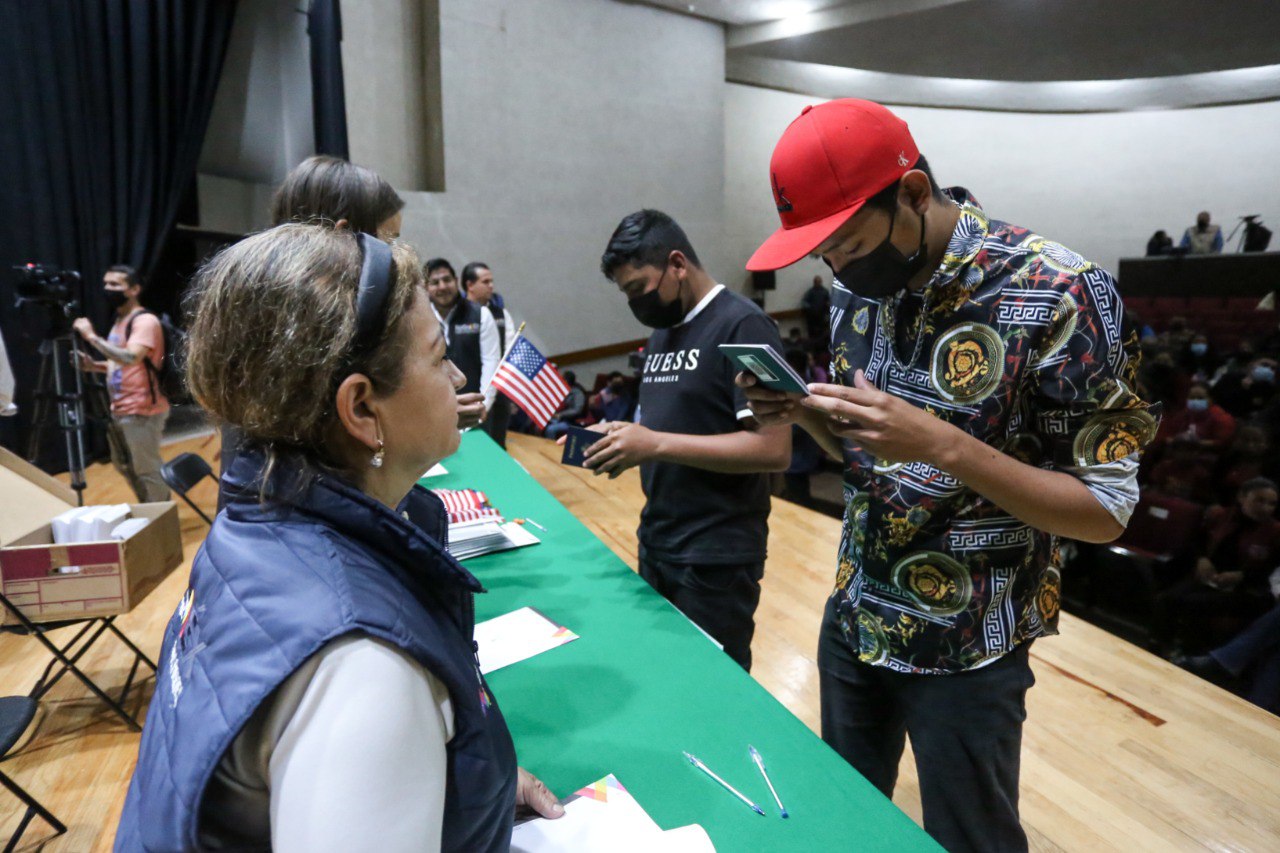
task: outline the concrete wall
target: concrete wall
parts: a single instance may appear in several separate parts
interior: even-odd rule
[[[278,183],[293,165],[314,152],[308,37],[306,33],[306,16],[295,11],[300,4],[276,0],[240,0],[199,164],[199,173],[245,182]]]
[[[993,217],[1023,225],[1063,243],[1115,272],[1120,258],[1142,254],[1153,231],[1163,228],[1178,240],[1199,210],[1208,209],[1227,232],[1239,215],[1259,213],[1273,230],[1280,230],[1280,161],[1275,140],[1280,139],[1280,102],[1166,111],[1089,114],[1033,114],[905,107],[895,109],[907,122],[942,185],[960,184],[971,190]],[[777,139],[804,106],[823,99],[734,84],[726,84],[726,246],[730,265],[740,266],[778,223],[768,184],[768,161]],[[815,272],[829,276],[821,262],[806,260],[779,274],[779,290],[767,297],[769,310],[794,307]]]
[[[660,206],[682,223],[708,263],[720,265],[723,215],[723,30],[718,26],[649,8],[594,0],[444,0],[440,6],[446,192],[409,194],[402,234],[424,254],[448,256],[458,266],[476,258],[491,263],[499,290],[553,353],[642,336],[643,330],[598,270],[599,255],[619,218],[640,207]],[[377,167],[392,139],[352,152],[352,159]],[[358,68],[347,67],[349,93],[366,85]]]
[[[664,209],[682,223],[712,273],[724,274],[724,34],[720,26],[653,8],[603,0],[439,0],[445,192],[415,192],[403,138],[418,108],[405,103],[421,96],[410,84],[421,35],[404,9],[417,0],[378,0],[344,5],[344,59],[352,160],[384,172],[407,200],[402,236],[425,257],[443,255],[459,267],[473,259],[491,264],[499,291],[552,354],[644,336],[619,294],[598,272],[599,255],[620,218],[646,205]],[[239,181],[201,179],[202,213],[227,231],[239,215],[244,230],[265,226],[270,185],[288,170],[264,167],[282,160],[280,139],[262,133],[257,142],[268,151],[247,157],[237,125],[225,123],[211,130],[205,172]],[[260,36],[240,64],[260,63],[256,51],[268,49]]]

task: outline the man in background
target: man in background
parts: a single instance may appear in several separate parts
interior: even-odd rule
[[[481,312],[491,317],[497,330],[500,353],[504,355],[513,342],[517,326],[494,293],[494,276],[488,265],[482,262],[474,261],[465,266],[462,275],[462,285],[467,301],[480,308]],[[512,410],[508,399],[499,393],[486,400],[489,410],[485,423],[485,429],[493,440],[504,448],[507,430]]]
[[[1186,229],[1179,245],[1191,254],[1214,254],[1221,253],[1223,248],[1223,239],[1220,226],[1211,223],[1210,213],[1202,210],[1197,216],[1195,225]]]
[[[170,493],[161,476],[160,442],[170,406],[158,382],[159,370],[165,356],[163,329],[158,318],[138,303],[143,286],[133,267],[115,264],[102,276],[107,303],[114,309],[114,323],[106,340],[98,336],[88,318],[80,317],[72,324],[76,332],[107,360],[98,360],[81,351],[81,370],[106,373],[113,420],[119,427],[125,448],[118,448],[112,443],[113,464],[129,481],[140,502],[167,501]]]
[[[828,338],[829,328],[829,314],[831,302],[830,292],[823,286],[821,275],[814,275],[811,287],[803,294],[801,302],[801,309],[806,325],[807,340],[814,342],[824,341]]]
[[[15,415],[18,411],[17,407],[13,402],[15,391],[15,380],[2,336],[0,336],[0,417],[9,417]]]
[[[445,258],[432,258],[424,266],[427,290],[432,309],[445,334],[448,358],[464,375],[465,383],[458,393],[459,429],[478,427],[484,420],[496,393],[490,381],[502,357],[499,334],[492,316],[462,297],[455,270]]]
[[[591,415],[600,421],[619,421],[630,420],[634,401],[629,391],[626,378],[620,371],[612,371],[606,379],[606,383],[600,391],[590,397],[589,404]]]
[[[568,432],[568,427],[572,425],[586,414],[587,400],[587,395],[586,391],[577,380],[576,372],[566,370],[563,374],[563,378],[570,388],[569,393],[560,407],[553,416],[544,433],[549,438],[556,438]]]

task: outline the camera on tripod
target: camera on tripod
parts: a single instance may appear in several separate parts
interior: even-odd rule
[[[19,304],[29,301],[51,306],[74,306],[82,297],[82,277],[78,271],[56,269],[33,262],[13,267],[19,274],[15,289]]]
[[[93,384],[87,388],[78,366],[80,351],[77,337],[72,330],[72,319],[85,299],[81,273],[28,262],[13,268],[18,273],[15,289],[17,307],[36,306],[44,309],[49,321],[38,349],[41,359],[34,397],[35,405],[28,445],[28,459],[33,462],[38,459],[45,435],[51,431],[63,436],[71,487],[77,492],[77,503],[82,505],[85,485],[86,433],[90,417],[98,421],[108,420],[109,402],[105,400],[106,388]],[[90,404],[90,412],[86,412],[86,397]],[[109,440],[115,440],[108,429]]]

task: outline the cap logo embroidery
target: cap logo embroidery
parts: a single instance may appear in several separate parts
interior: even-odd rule
[[[793,210],[793,204],[784,196],[785,188],[779,187],[776,172],[772,174],[772,184],[775,197],[776,207],[778,212],[789,212]]]
[[[905,152],[900,152],[897,159],[898,166],[905,167],[909,165],[909,161],[905,155]]]

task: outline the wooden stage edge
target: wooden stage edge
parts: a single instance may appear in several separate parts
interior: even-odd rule
[[[1035,851],[1280,850],[1280,719],[1098,629],[1064,613],[1061,636],[1037,640],[1031,654],[1037,683],[1028,696],[1023,752],[1021,798],[1023,821]],[[37,731],[1,768],[69,825],[69,833],[44,847],[49,851],[109,851],[139,740],[71,678],[64,678],[44,700]],[[820,614],[833,577],[839,522],[776,499],[771,520],[770,553],[757,620],[753,677],[812,729],[818,730],[819,700],[815,653]],[[611,481],[558,465],[559,452],[550,442],[513,434],[509,439],[512,455],[632,568],[636,565],[635,527],[643,500],[635,471]],[[179,503],[186,560],[153,594],[116,624],[154,659],[164,627],[185,586],[190,562],[207,529],[198,516]],[[49,659],[33,640],[0,634],[0,695],[27,693]],[[131,659],[122,646],[103,638],[81,664],[108,689],[123,683]],[[85,499],[96,504],[130,500],[127,486],[108,465],[92,467]],[[919,793],[913,762],[908,751],[894,800],[911,818],[920,821]],[[189,450],[215,461],[218,437],[206,435],[164,447],[165,459]],[[0,791],[0,837],[7,838],[21,817],[17,799]],[[205,481],[191,497],[210,513],[216,499],[213,481]],[[48,832],[38,819],[26,830],[24,849],[35,849]],[[136,711],[150,695],[151,680],[128,703]]]

